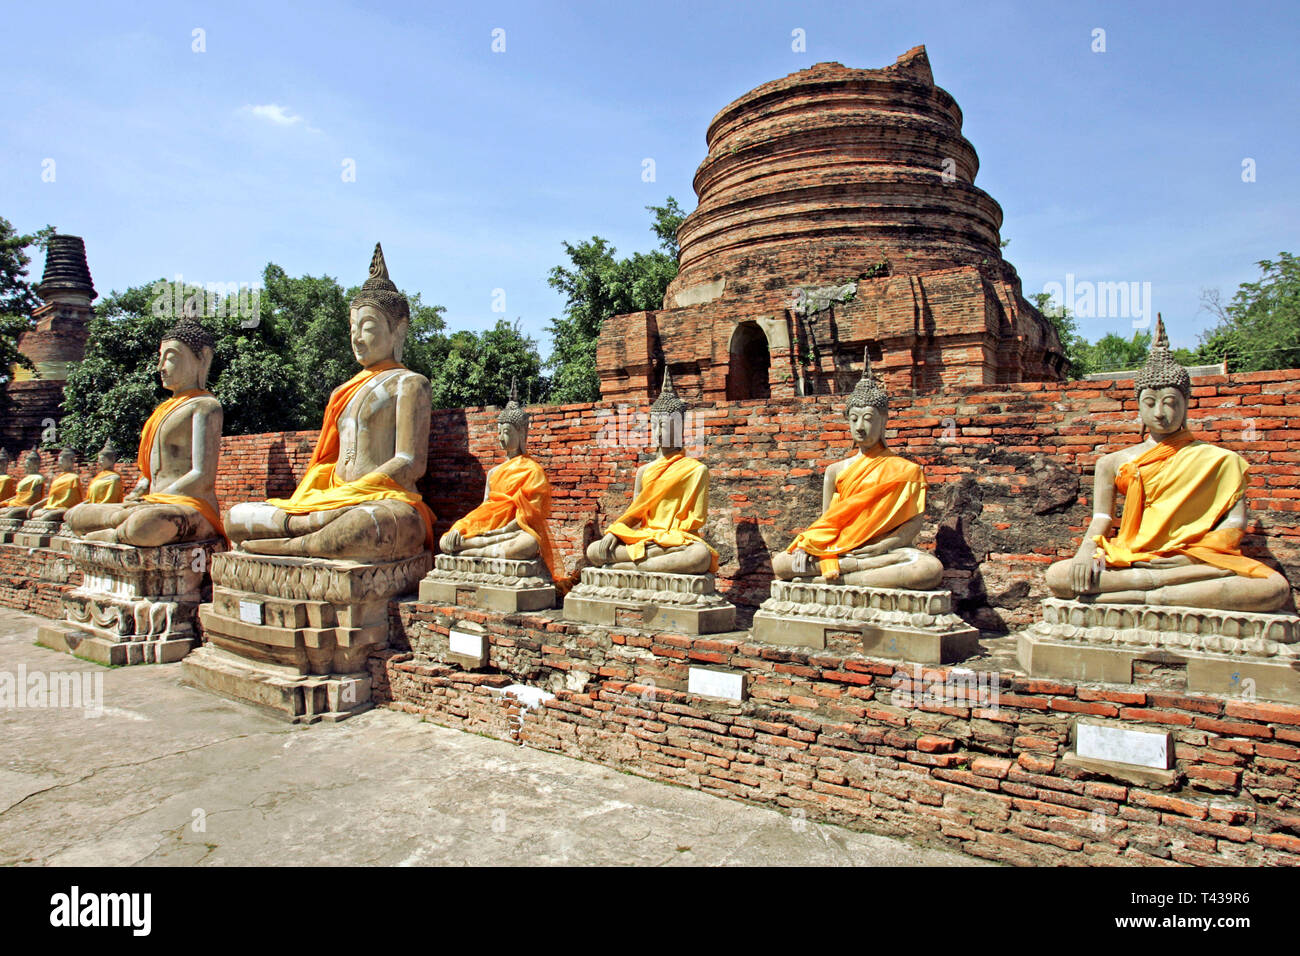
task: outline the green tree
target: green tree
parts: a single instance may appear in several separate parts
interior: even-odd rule
[[[518,324],[500,318],[493,328],[478,333],[466,330],[453,333],[447,340],[445,354],[430,379],[433,405],[437,408],[453,408],[482,405],[503,405],[508,401],[512,379],[516,382],[521,403],[528,400],[539,401],[545,398],[546,383],[541,374],[541,361],[534,341],[519,331]]]
[[[554,404],[589,402],[599,400],[599,379],[596,367],[596,345],[602,322],[613,315],[661,308],[665,291],[677,273],[678,247],[676,233],[684,216],[674,197],[669,197],[663,206],[646,206],[652,214],[651,231],[658,237],[661,249],[618,259],[616,249],[600,236],[577,244],[563,243],[570,265],[553,267],[547,282],[565,296],[564,315],[550,320],[549,329],[553,342],[553,351],[545,366],[552,371],[549,399]]]
[[[1069,380],[1080,379],[1089,370],[1085,369],[1087,342],[1077,331],[1077,323],[1067,307],[1055,303],[1048,292],[1039,292],[1030,296],[1033,305],[1054,327],[1060,340],[1066,360],[1066,373]]]
[[[1131,339],[1115,333],[1109,333],[1089,345],[1086,341],[1079,351],[1084,374],[1136,369],[1140,368],[1148,356],[1152,334],[1148,332],[1135,331]]]
[[[1257,263],[1263,273],[1258,281],[1241,283],[1230,303],[1223,304],[1217,289],[1202,292],[1202,302],[1219,320],[1217,325],[1203,333],[1196,353],[1198,361],[1204,364],[1226,362],[1231,372],[1283,369],[1300,367],[1300,259],[1289,253],[1280,252],[1277,260],[1262,260]]]
[[[32,326],[31,313],[40,303],[26,272],[31,260],[25,249],[32,246],[45,250],[49,238],[55,231],[53,227],[47,226],[32,234],[19,234],[8,220],[0,216],[0,393],[11,377],[12,366],[19,365],[30,370],[35,368],[30,360],[18,352],[17,343],[20,336]]]

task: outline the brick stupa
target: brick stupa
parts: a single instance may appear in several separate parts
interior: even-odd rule
[[[952,385],[1062,380],[1065,356],[1051,324],[1024,298],[1016,271],[1000,254],[1001,207],[973,183],[978,167],[977,153],[961,133],[962,113],[951,95],[935,85],[924,47],[916,47],[883,69],[852,69],[825,62],[754,89],[720,111],[707,129],[708,154],[693,179],[699,203],[679,228],[680,272],[667,290],[661,310],[612,316],[602,326],[597,359],[603,400],[641,403],[656,392],[666,360],[681,392],[710,400],[844,393],[860,377],[865,346],[877,370],[893,389],[929,390]]]

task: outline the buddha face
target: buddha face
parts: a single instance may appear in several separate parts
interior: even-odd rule
[[[1173,387],[1166,387],[1158,389],[1143,389],[1138,398],[1140,420],[1152,436],[1159,438],[1173,433],[1183,428],[1187,410],[1187,399],[1179,388]]]
[[[677,449],[683,447],[683,416],[675,413],[671,414],[660,413],[650,415],[650,437],[654,447],[661,449],[668,448]]]
[[[176,340],[163,340],[160,344],[157,370],[163,387],[174,393],[198,388],[202,371],[202,364],[199,358],[183,343]]]
[[[869,448],[880,442],[884,434],[887,420],[887,412],[872,406],[853,406],[848,409],[848,424],[850,436],[860,448]]]
[[[115,466],[118,459],[118,454],[112,451],[104,450],[99,453],[98,462],[101,469],[106,470],[112,470]]]
[[[39,473],[40,463],[40,459],[38,455],[34,454],[30,454],[24,459],[25,473],[28,475],[34,475]]]
[[[357,361],[365,368],[393,359],[396,340],[392,322],[382,309],[370,304],[366,304],[351,310],[350,321],[352,350]]]
[[[75,453],[69,449],[64,449],[60,455],[59,460],[59,467],[62,472],[72,472],[75,468]]]
[[[525,433],[521,427],[506,421],[500,421],[497,425],[497,436],[500,447],[508,454],[515,454],[522,449]]]

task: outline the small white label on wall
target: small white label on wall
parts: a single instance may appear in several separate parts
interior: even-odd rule
[[[473,634],[451,629],[449,633],[449,646],[452,653],[481,659],[484,653],[484,635]]]
[[[239,603],[239,617],[242,622],[258,625],[264,624],[263,608],[263,604],[259,602],[241,600]]]
[[[693,694],[739,701],[744,700],[745,674],[741,673],[719,671],[701,667],[690,667],[688,673],[688,691]]]
[[[1171,768],[1171,734],[1167,732],[1146,731],[1082,721],[1076,724],[1076,741],[1075,752],[1079,757],[1160,769]]]

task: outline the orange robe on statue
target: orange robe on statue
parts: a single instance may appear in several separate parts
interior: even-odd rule
[[[152,476],[151,453],[157,432],[165,418],[174,410],[194,398],[212,395],[207,390],[193,389],[176,395],[160,404],[148,418],[142,430],[137,457],[137,466],[142,476],[149,480],[152,489]],[[206,501],[191,496],[158,492],[151,492],[143,495],[143,500],[150,503],[174,505],[191,508],[199,512],[212,526],[218,535],[225,538],[224,527],[220,517],[219,506],[216,510]]]
[[[489,480],[489,492],[487,500],[453,524],[452,529],[467,538],[502,528],[513,520],[538,542],[541,557],[556,585],[562,585],[552,541],[548,528],[551,504],[551,487],[540,465],[529,456],[522,454],[508,460],[493,471]]]
[[[84,500],[79,475],[73,472],[67,472],[59,475],[51,482],[49,496],[37,506],[37,510],[68,509]]]
[[[708,469],[701,461],[685,457],[680,452],[672,456],[658,459],[649,464],[642,473],[641,490],[628,509],[606,531],[618,537],[627,548],[632,560],[639,561],[645,557],[646,544],[651,542],[663,548],[677,548],[696,542],[704,543],[711,553],[711,573],[717,571],[719,560],[717,552],[695,532],[703,525],[707,517],[708,501],[707,489]]]
[[[1246,489],[1248,465],[1238,453],[1199,441],[1188,429],[1183,429],[1121,466],[1116,476],[1116,490],[1125,496],[1120,528],[1114,537],[1094,536],[1110,568],[1123,568],[1158,557],[1181,555],[1245,576],[1263,578],[1275,573],[1265,564],[1240,554],[1243,528],[1215,528],[1240,500]]]
[[[338,509],[377,500],[399,500],[411,505],[420,515],[426,527],[426,548],[432,551],[434,544],[433,531],[434,515],[417,492],[406,489],[388,475],[381,472],[372,472],[351,481],[343,481],[335,474],[340,448],[338,420],[349,402],[367,382],[383,372],[405,367],[396,362],[386,362],[361,371],[335,390],[327,405],[320,435],[304,476],[289,499],[268,499],[269,504],[291,514],[304,514]]]
[[[107,470],[101,472],[94,477],[87,488],[86,501],[90,503],[121,503],[123,499],[122,483],[119,475],[115,471]]]
[[[40,475],[28,475],[18,481],[12,497],[0,503],[0,507],[29,507],[37,502],[39,490],[43,484]]]
[[[799,549],[820,559],[819,564],[823,575],[838,573],[839,558],[925,512],[926,484],[921,467],[877,445],[878,454],[862,455],[850,463],[837,477],[833,497],[827,510],[792,542],[787,551]]]
[[[7,474],[0,474],[0,507],[4,506],[7,502],[15,493],[15,483],[13,477]]]

